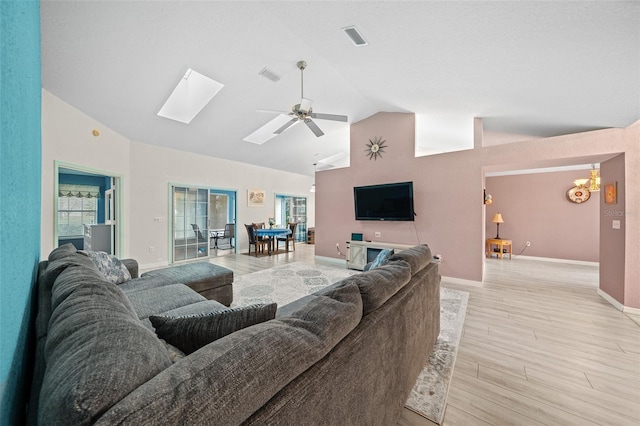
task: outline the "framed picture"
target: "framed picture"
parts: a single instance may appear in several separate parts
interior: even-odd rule
[[[264,190],[256,189],[249,189],[248,192],[248,207],[260,207],[264,206],[265,198],[266,195]]]
[[[617,202],[617,183],[615,180],[614,182],[608,183],[604,185],[604,200],[605,204],[616,204]]]

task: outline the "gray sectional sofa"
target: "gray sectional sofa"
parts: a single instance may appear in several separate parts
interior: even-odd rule
[[[152,285],[149,279],[117,285],[105,280],[89,258],[68,247],[57,248],[40,267],[38,283],[37,355],[29,418],[30,423],[48,424],[155,425],[161,424],[214,425],[256,424],[261,425],[395,425],[414,382],[426,362],[439,332],[439,275],[428,246],[418,246],[394,255],[386,265],[347,278],[331,286],[271,312],[276,318],[263,319],[202,346],[181,357],[173,357],[173,348],[156,335],[157,318],[195,323],[238,310],[206,298],[183,284]]]

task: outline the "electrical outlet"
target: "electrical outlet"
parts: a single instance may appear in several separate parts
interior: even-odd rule
[[[375,232],[375,234],[374,234],[376,238],[382,237],[381,236],[381,232]]]
[[[531,242],[530,241],[526,241],[525,245],[527,246],[525,247],[530,247],[531,246]]]

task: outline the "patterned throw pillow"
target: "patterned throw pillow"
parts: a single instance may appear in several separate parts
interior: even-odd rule
[[[379,252],[377,256],[370,266],[369,270],[371,270],[384,265],[388,263],[389,259],[394,252],[392,249],[384,249]]]
[[[122,262],[116,256],[103,252],[99,252],[79,250],[78,253],[88,256],[95,264],[100,272],[102,273],[107,280],[115,284],[120,284],[128,281],[132,279],[130,272]]]
[[[236,331],[256,324],[274,319],[277,307],[277,303],[258,304],[226,309],[197,315],[180,316],[176,317],[159,315],[149,317],[158,337],[177,347],[187,355],[212,342]]]

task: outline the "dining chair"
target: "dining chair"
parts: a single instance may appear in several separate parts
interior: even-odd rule
[[[251,247],[253,244],[256,257],[257,257],[259,251],[264,254],[264,247],[268,244],[268,240],[260,240],[256,238],[255,232],[255,228],[253,224],[249,225],[245,224],[249,239],[249,256],[251,252]]]
[[[291,234],[290,234],[285,237],[279,237],[277,238],[278,246],[281,241],[285,243],[285,251],[289,252],[289,243],[291,242],[294,252],[295,250],[295,236],[297,225],[298,224],[294,222],[290,222],[287,227],[291,230]]]
[[[265,229],[265,222],[261,222],[259,223],[252,223],[255,229]],[[268,240],[268,238],[266,237],[260,236],[256,236],[256,239],[259,240]]]
[[[226,223],[223,234],[218,236],[218,240],[222,239],[223,240],[228,239],[229,243],[229,248],[232,249],[234,248],[232,239],[235,238],[235,224],[231,223],[227,224]]]

